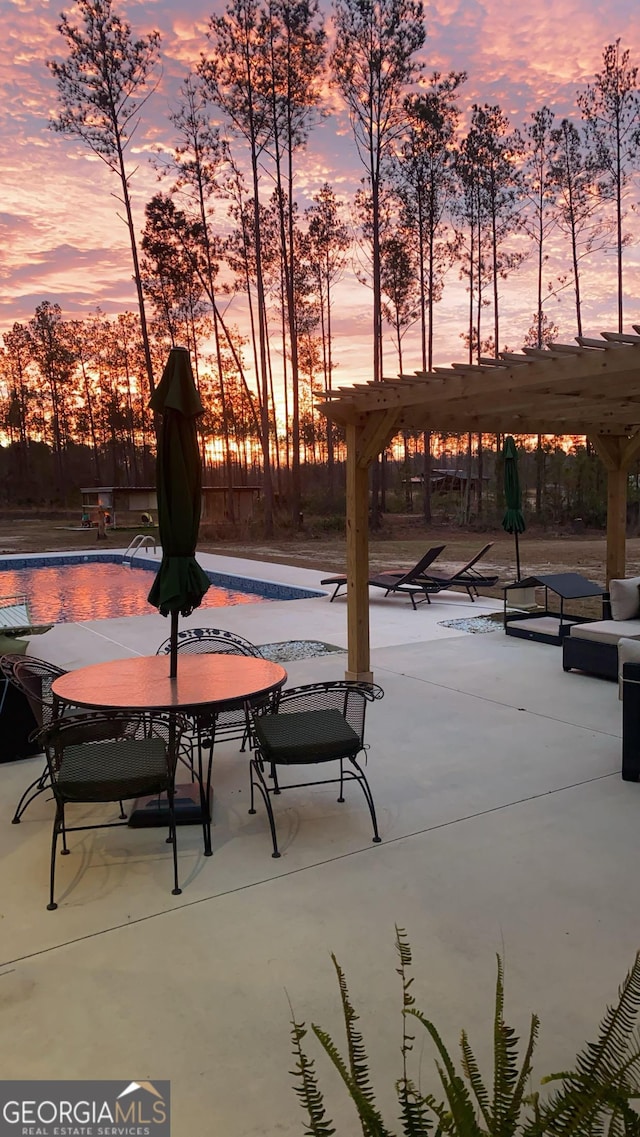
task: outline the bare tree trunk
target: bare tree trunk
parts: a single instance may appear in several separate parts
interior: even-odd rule
[[[542,510],[544,479],[544,455],[542,439],[542,435],[538,434],[536,444],[536,495],[535,500],[536,506],[536,514],[539,520],[542,518]]]
[[[134,271],[134,279],[136,287],[145,364],[150,394],[154,392],[155,388],[149,336],[147,323],[143,289],[139,263],[135,230],[132,213],[128,185],[128,179],[124,162],[124,157],[120,142],[119,136],[117,142],[118,159],[126,217],[126,221],[129,233]]]
[[[380,183],[379,158],[377,164],[372,153],[370,166],[372,203],[372,267],[373,289],[373,330],[374,352],[373,357],[374,371],[373,382],[381,382],[383,369],[382,348],[382,300],[381,277],[380,226],[380,203],[379,199]],[[379,529],[385,505],[385,471],[383,455],[372,462],[371,487],[371,501],[370,522],[373,529]]]
[[[267,359],[267,340],[265,296],[261,254],[258,163],[255,145],[252,145],[251,160],[252,168],[257,297],[259,356],[261,397],[261,439],[263,456],[264,524],[266,537],[270,539],[273,535],[273,493],[270,448],[269,395],[269,381]]]
[[[421,326],[422,371],[431,371],[433,364],[433,324],[434,302],[433,294],[434,282],[434,249],[435,233],[432,225],[429,231],[427,316],[428,325],[425,329],[424,292],[424,270],[423,266],[424,256],[423,226],[420,218],[421,214],[419,211],[420,249]],[[426,524],[431,524],[432,518],[431,469],[432,465],[431,446],[432,440],[430,430],[423,433],[423,515]]]
[[[84,360],[80,359],[87,411],[89,419],[96,482],[101,483],[101,472],[99,448],[98,443],[93,412],[93,402],[89,386]],[[130,384],[128,390],[130,396]]]

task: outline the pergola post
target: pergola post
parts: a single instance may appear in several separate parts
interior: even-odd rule
[[[640,434],[636,434],[631,437],[619,436],[596,435],[593,440],[596,449],[607,471],[607,525],[606,584],[612,579],[624,578],[626,559],[626,518],[628,479],[629,469],[640,452]]]
[[[358,461],[363,427],[346,424],[347,453],[346,470],[346,535],[348,667],[344,677],[348,680],[360,680],[372,682],[373,676],[370,667],[369,615],[368,577],[369,573],[368,546],[369,480],[369,467]]]
[[[348,667],[344,677],[348,680],[373,682],[373,675],[370,666],[369,609],[368,579],[369,575],[368,535],[369,521],[369,466],[395,434],[398,413],[395,409],[370,413],[362,424],[346,423],[347,460],[346,469],[346,524]]]

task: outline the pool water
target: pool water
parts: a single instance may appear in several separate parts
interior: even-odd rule
[[[0,571],[0,596],[27,595],[32,622],[37,625],[149,614],[158,611],[146,601],[155,575],[153,571],[107,563],[86,563]],[[212,584],[202,602],[201,608],[213,608],[265,602],[265,597],[224,588]]]

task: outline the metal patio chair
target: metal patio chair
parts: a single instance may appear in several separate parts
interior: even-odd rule
[[[0,659],[0,670],[4,678],[15,686],[26,698],[39,728],[49,725],[53,721],[54,711],[52,685],[56,678],[64,674],[64,669],[33,656],[3,655]],[[51,789],[48,763],[41,773],[25,790],[18,803],[11,824],[19,824],[24,813],[33,800],[47,790]]]
[[[66,806],[79,803],[116,803],[146,795],[166,794],[169,834],[173,849],[173,895],[181,894],[178,879],[176,829],[174,806],[174,784],[176,757],[184,724],[180,717],[128,712],[99,712],[54,719],[39,732],[46,753],[51,787],[56,803],[51,850],[49,910],[58,908],[54,898],[57,839],[62,836],[62,856],[69,853],[66,836],[69,832],[122,826],[125,820],[110,821],[84,825],[67,825]]]
[[[179,631],[177,639],[177,648],[179,653],[207,653],[239,655],[263,658],[260,648],[239,635],[223,629],[204,627]],[[248,741],[251,747],[250,724],[243,709],[221,712],[210,721],[200,715],[194,723],[193,735],[195,744],[203,748],[210,748],[213,740],[212,727],[215,726],[215,737],[227,741],[241,739],[241,751],[244,751]],[[170,654],[170,641],[168,637],[158,648],[156,654]]]
[[[271,800],[272,795],[278,795],[285,789],[295,789],[308,785],[339,784],[338,802],[343,802],[344,782],[351,780],[357,781],[365,797],[372,821],[374,843],[380,842],[374,803],[367,779],[357,759],[359,754],[366,749],[364,741],[365,717],[367,704],[383,697],[384,692],[378,685],[345,681],[333,681],[306,685],[286,690],[280,696],[275,714],[260,707],[253,715],[254,753],[250,760],[251,802],[249,813],[255,814],[255,789],[261,793],[267,810],[273,846],[273,857],[279,857],[275,823]],[[278,766],[325,764],[329,762],[339,762],[339,776],[283,786],[279,783]],[[265,776],[267,767],[273,784],[268,783]]]
[[[29,737],[41,742],[41,730],[55,721],[57,716],[67,719],[72,718],[84,713],[81,709],[68,705],[56,708],[52,687],[56,679],[68,672],[56,665],[32,656],[1,656],[0,661],[0,669],[5,678],[24,694],[33,713],[37,726]],[[21,796],[12,819],[12,824],[19,824],[24,813],[33,800],[45,791],[51,791],[50,771],[48,761],[40,776],[31,783]],[[122,803],[120,804],[122,820],[126,817]]]

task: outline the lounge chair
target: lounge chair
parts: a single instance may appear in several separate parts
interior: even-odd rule
[[[444,545],[430,548],[418,562],[411,568],[407,570],[386,570],[369,578],[368,585],[385,589],[385,595],[392,593],[403,593],[409,595],[414,611],[416,608],[416,595],[421,598],[419,602],[425,602],[430,603],[430,595],[439,591],[440,587],[432,582],[426,575],[425,571],[444,549]],[[322,579],[321,584],[325,585],[330,584],[336,586],[329,602],[333,602],[341,588],[347,584],[347,577],[344,573],[332,577]]]
[[[479,595],[478,586],[493,587],[498,583],[499,578],[498,574],[483,574],[474,568],[478,561],[483,558],[492,546],[494,542],[489,542],[475,556],[459,569],[454,571],[448,575],[425,573],[425,580],[436,585],[441,589],[448,589],[458,585],[465,588],[471,600],[475,602],[475,596]]]

